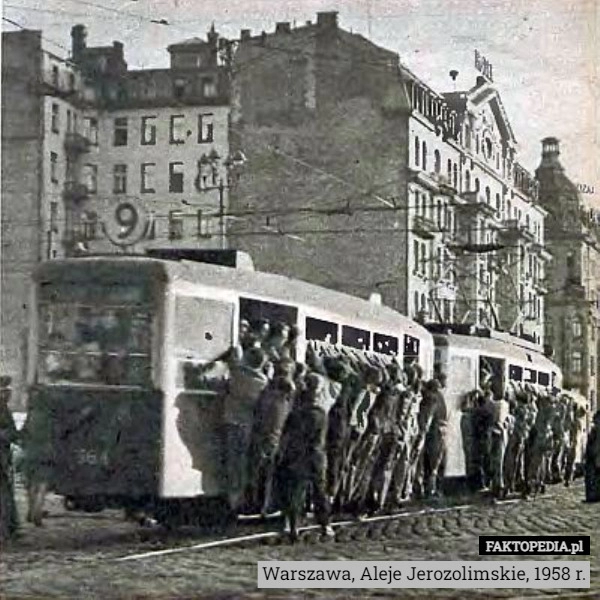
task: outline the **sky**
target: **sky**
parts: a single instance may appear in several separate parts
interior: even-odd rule
[[[338,10],[340,26],[366,36],[379,45],[399,53],[401,61],[419,77],[439,92],[468,89],[475,84],[474,52],[475,48],[493,64],[494,83],[500,94],[519,144],[520,162],[531,172],[539,165],[542,137],[555,136],[561,140],[561,160],[571,180],[595,191],[582,197],[600,210],[600,86],[598,82],[600,58],[600,0],[229,0],[219,2],[207,0],[4,0],[3,17],[30,29],[42,29],[47,49],[65,57],[70,46],[70,27],[81,22],[88,27],[88,45],[106,45],[117,39],[125,44],[126,59],[132,68],[168,66],[167,45],[192,36],[204,37],[213,21],[218,32],[225,37],[238,38],[240,29],[250,29],[255,33],[274,31],[276,21],[289,21],[300,25],[309,20],[315,21],[317,11]],[[448,76],[451,69],[460,71],[455,85]],[[3,30],[14,30],[17,26],[3,20]],[[151,23],[166,19],[169,25]]]

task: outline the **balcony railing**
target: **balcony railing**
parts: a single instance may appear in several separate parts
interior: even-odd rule
[[[73,180],[65,182],[65,188],[64,186],[63,196],[66,201],[75,202],[79,202],[86,199],[88,197],[89,193],[87,186],[77,181],[71,181]]]
[[[64,144],[66,151],[72,155],[76,155],[84,153],[90,151],[91,141],[87,137],[79,133],[67,133]]]
[[[520,224],[518,220],[514,219],[503,221],[503,226],[499,233],[507,238],[516,239],[520,239],[532,243],[536,243],[536,236],[526,227]]]
[[[437,225],[433,220],[423,216],[419,215],[415,215],[413,221],[413,232],[417,235],[426,239],[433,239],[435,234],[440,232],[440,229]]]

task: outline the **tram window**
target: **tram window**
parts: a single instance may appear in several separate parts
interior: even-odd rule
[[[252,328],[257,327],[263,321],[267,321],[270,323],[283,322],[294,326],[297,322],[297,308],[292,306],[274,303],[241,297],[239,301],[240,303],[240,319],[246,320]]]
[[[522,381],[523,379],[523,371],[522,367],[514,365],[510,365],[509,368],[509,379],[515,381]]]
[[[411,362],[414,360],[419,358],[420,350],[420,341],[419,339],[406,334],[404,336],[404,362]]]
[[[384,335],[385,334],[374,333],[373,342],[373,350],[378,353],[390,355],[398,355],[398,338],[396,337]]]
[[[342,344],[345,346],[355,348],[361,350],[370,350],[370,332],[349,326],[343,326],[342,331]]]
[[[537,383],[537,371],[532,369],[526,368],[524,370],[524,382],[529,383]]]
[[[335,323],[310,317],[306,317],[306,340],[313,340],[327,342],[333,344],[337,344],[338,340],[338,325]]]
[[[538,381],[539,385],[548,387],[550,383],[550,378],[548,373],[542,372],[538,372]]]

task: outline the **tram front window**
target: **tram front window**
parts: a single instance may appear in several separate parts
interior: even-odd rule
[[[143,302],[141,291],[130,285],[92,286],[85,284],[75,291],[73,286],[52,286],[42,291],[39,307],[39,358],[38,380],[42,383],[80,384],[122,386],[142,386],[150,383],[152,328],[152,316],[149,304]]]

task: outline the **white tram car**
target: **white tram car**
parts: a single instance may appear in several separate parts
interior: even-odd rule
[[[483,378],[490,376],[496,398],[504,394],[508,382],[532,385],[537,388],[550,391],[562,387],[562,372],[557,365],[525,341],[518,340],[506,333],[490,332],[486,335],[494,337],[482,337],[475,335],[465,335],[449,333],[434,334],[435,354],[435,369],[447,374],[447,383],[445,395],[449,415],[448,430],[449,439],[445,469],[445,477],[463,477],[465,473],[465,459],[461,429],[462,409],[466,394],[480,387]]]
[[[299,328],[295,357],[302,361],[308,343],[325,344],[364,354],[374,353],[389,360],[417,359],[428,378],[433,374],[433,337],[424,327],[375,301],[366,301],[286,277],[254,271],[248,257],[232,251],[218,256],[227,257],[228,267],[199,261],[215,259],[209,253],[164,251],[152,257],[114,256],[58,260],[45,263],[35,273],[29,373],[30,404],[48,416],[55,469],[55,491],[86,506],[86,499],[113,506],[143,505],[152,506],[196,501],[222,496],[219,426],[220,416],[219,385],[223,383],[224,368],[222,363],[198,379],[190,376],[196,367],[213,360],[237,342],[240,318],[253,323],[261,319],[282,320]]]

